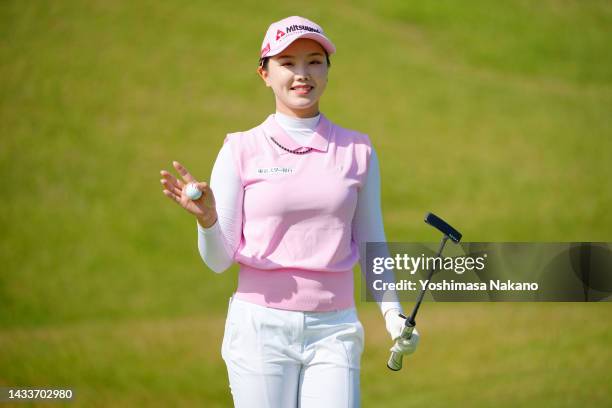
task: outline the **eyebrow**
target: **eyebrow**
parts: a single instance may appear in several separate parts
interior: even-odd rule
[[[287,54],[283,54],[278,57],[279,59],[282,58],[291,58],[295,56],[293,55]],[[319,56],[323,56],[323,54],[319,52],[314,52],[307,55],[308,56],[313,56],[317,55]]]

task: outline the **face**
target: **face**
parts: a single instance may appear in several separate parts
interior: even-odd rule
[[[313,117],[319,113],[318,104],[327,84],[328,70],[324,49],[319,43],[313,40],[300,38],[294,42],[280,53],[270,58],[267,71],[260,66],[257,71],[268,87],[272,88],[276,98],[276,108],[279,112],[296,117]]]

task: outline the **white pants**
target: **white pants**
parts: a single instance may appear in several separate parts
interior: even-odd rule
[[[354,308],[330,312],[310,312],[292,311],[270,308],[244,301],[232,295],[229,304],[221,353],[227,366],[230,386],[235,408],[351,408],[360,406],[360,392],[359,388],[360,362],[364,344],[364,331]]]

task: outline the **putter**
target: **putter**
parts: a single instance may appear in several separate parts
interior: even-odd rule
[[[455,243],[459,243],[463,235],[443,220],[432,213],[427,213],[425,217],[424,221],[444,234],[442,239],[440,245],[436,258],[440,258],[446,242],[449,238]],[[404,339],[410,339],[416,324],[415,318],[425,294],[427,285],[420,292],[411,314],[407,317],[401,314],[399,315],[405,319],[405,325],[400,337]],[[388,368],[394,371],[399,371],[402,367],[402,360],[403,354],[392,352],[387,363]],[[435,270],[435,262],[427,277],[427,282],[430,281]]]

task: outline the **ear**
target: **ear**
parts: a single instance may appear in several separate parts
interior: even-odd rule
[[[267,87],[269,87],[271,86],[268,81],[268,79],[269,73],[260,66],[257,68],[257,72],[258,74],[262,79],[265,83]]]

